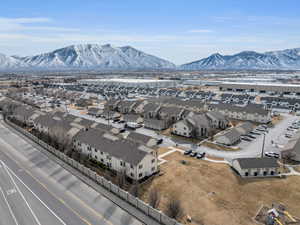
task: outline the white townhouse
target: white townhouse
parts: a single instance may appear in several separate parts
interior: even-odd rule
[[[221,113],[227,117],[234,119],[250,121],[261,123],[267,123],[271,121],[271,111],[269,111],[265,109],[261,106],[252,104],[248,104],[248,105],[243,107],[237,106],[230,104],[218,104],[214,105],[210,105],[210,110],[213,111],[217,111]]]
[[[232,163],[232,167],[238,172],[240,176],[244,178],[249,177],[270,177],[279,176],[280,174],[280,167],[278,163],[277,164],[277,159],[273,158],[236,158],[238,159],[234,159]]]
[[[118,138],[118,137],[101,130],[91,128],[86,131],[82,131],[77,134],[73,139],[73,145],[74,149],[82,153],[88,155],[92,159],[96,160],[106,166],[113,171],[120,172],[124,172],[126,176],[134,180],[140,180],[144,178],[148,177],[154,174],[158,171],[158,163],[157,152],[153,149],[139,143],[123,139]]]

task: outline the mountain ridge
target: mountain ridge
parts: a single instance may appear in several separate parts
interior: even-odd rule
[[[0,70],[20,70],[24,69],[39,70],[74,70],[88,70],[92,69],[99,70],[136,70],[151,69],[206,70],[254,70],[291,69],[300,70],[300,48],[287,49],[275,51],[269,51],[262,53],[254,51],[244,51],[230,55],[223,55],[219,53],[215,53],[205,58],[177,66],[171,62],[153,55],[144,52],[129,46],[115,47],[109,44],[102,45],[96,44],[81,44],[77,45],[71,45],[48,52],[35,55],[22,57],[16,56],[7,56],[0,53]]]
[[[186,70],[217,69],[300,69],[300,48],[296,48],[292,49],[288,49],[275,51],[270,51],[263,53],[252,51],[244,51],[231,55],[223,55],[219,53],[215,53],[205,58],[181,65],[180,68]]]

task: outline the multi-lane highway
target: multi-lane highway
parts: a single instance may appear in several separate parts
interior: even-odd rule
[[[38,150],[38,146],[23,138],[9,128],[0,120],[0,221],[0,225],[66,225],[97,225],[141,225],[142,223],[134,217],[84,183],[79,179],[50,159]]]

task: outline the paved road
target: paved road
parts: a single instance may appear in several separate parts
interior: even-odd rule
[[[25,140],[16,134],[1,121],[0,124],[0,188],[0,217],[1,215],[0,224],[7,225],[15,224],[18,225],[42,225],[46,224],[53,225],[61,224],[80,225],[102,224],[105,225],[141,225],[142,223],[109,200],[95,191],[69,172],[50,159],[38,150],[38,146]]]

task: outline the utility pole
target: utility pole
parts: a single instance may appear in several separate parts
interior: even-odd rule
[[[263,143],[262,147],[261,158],[265,157],[264,156],[264,152],[265,142],[265,138],[266,134],[264,133],[263,132],[264,137],[263,138]]]

